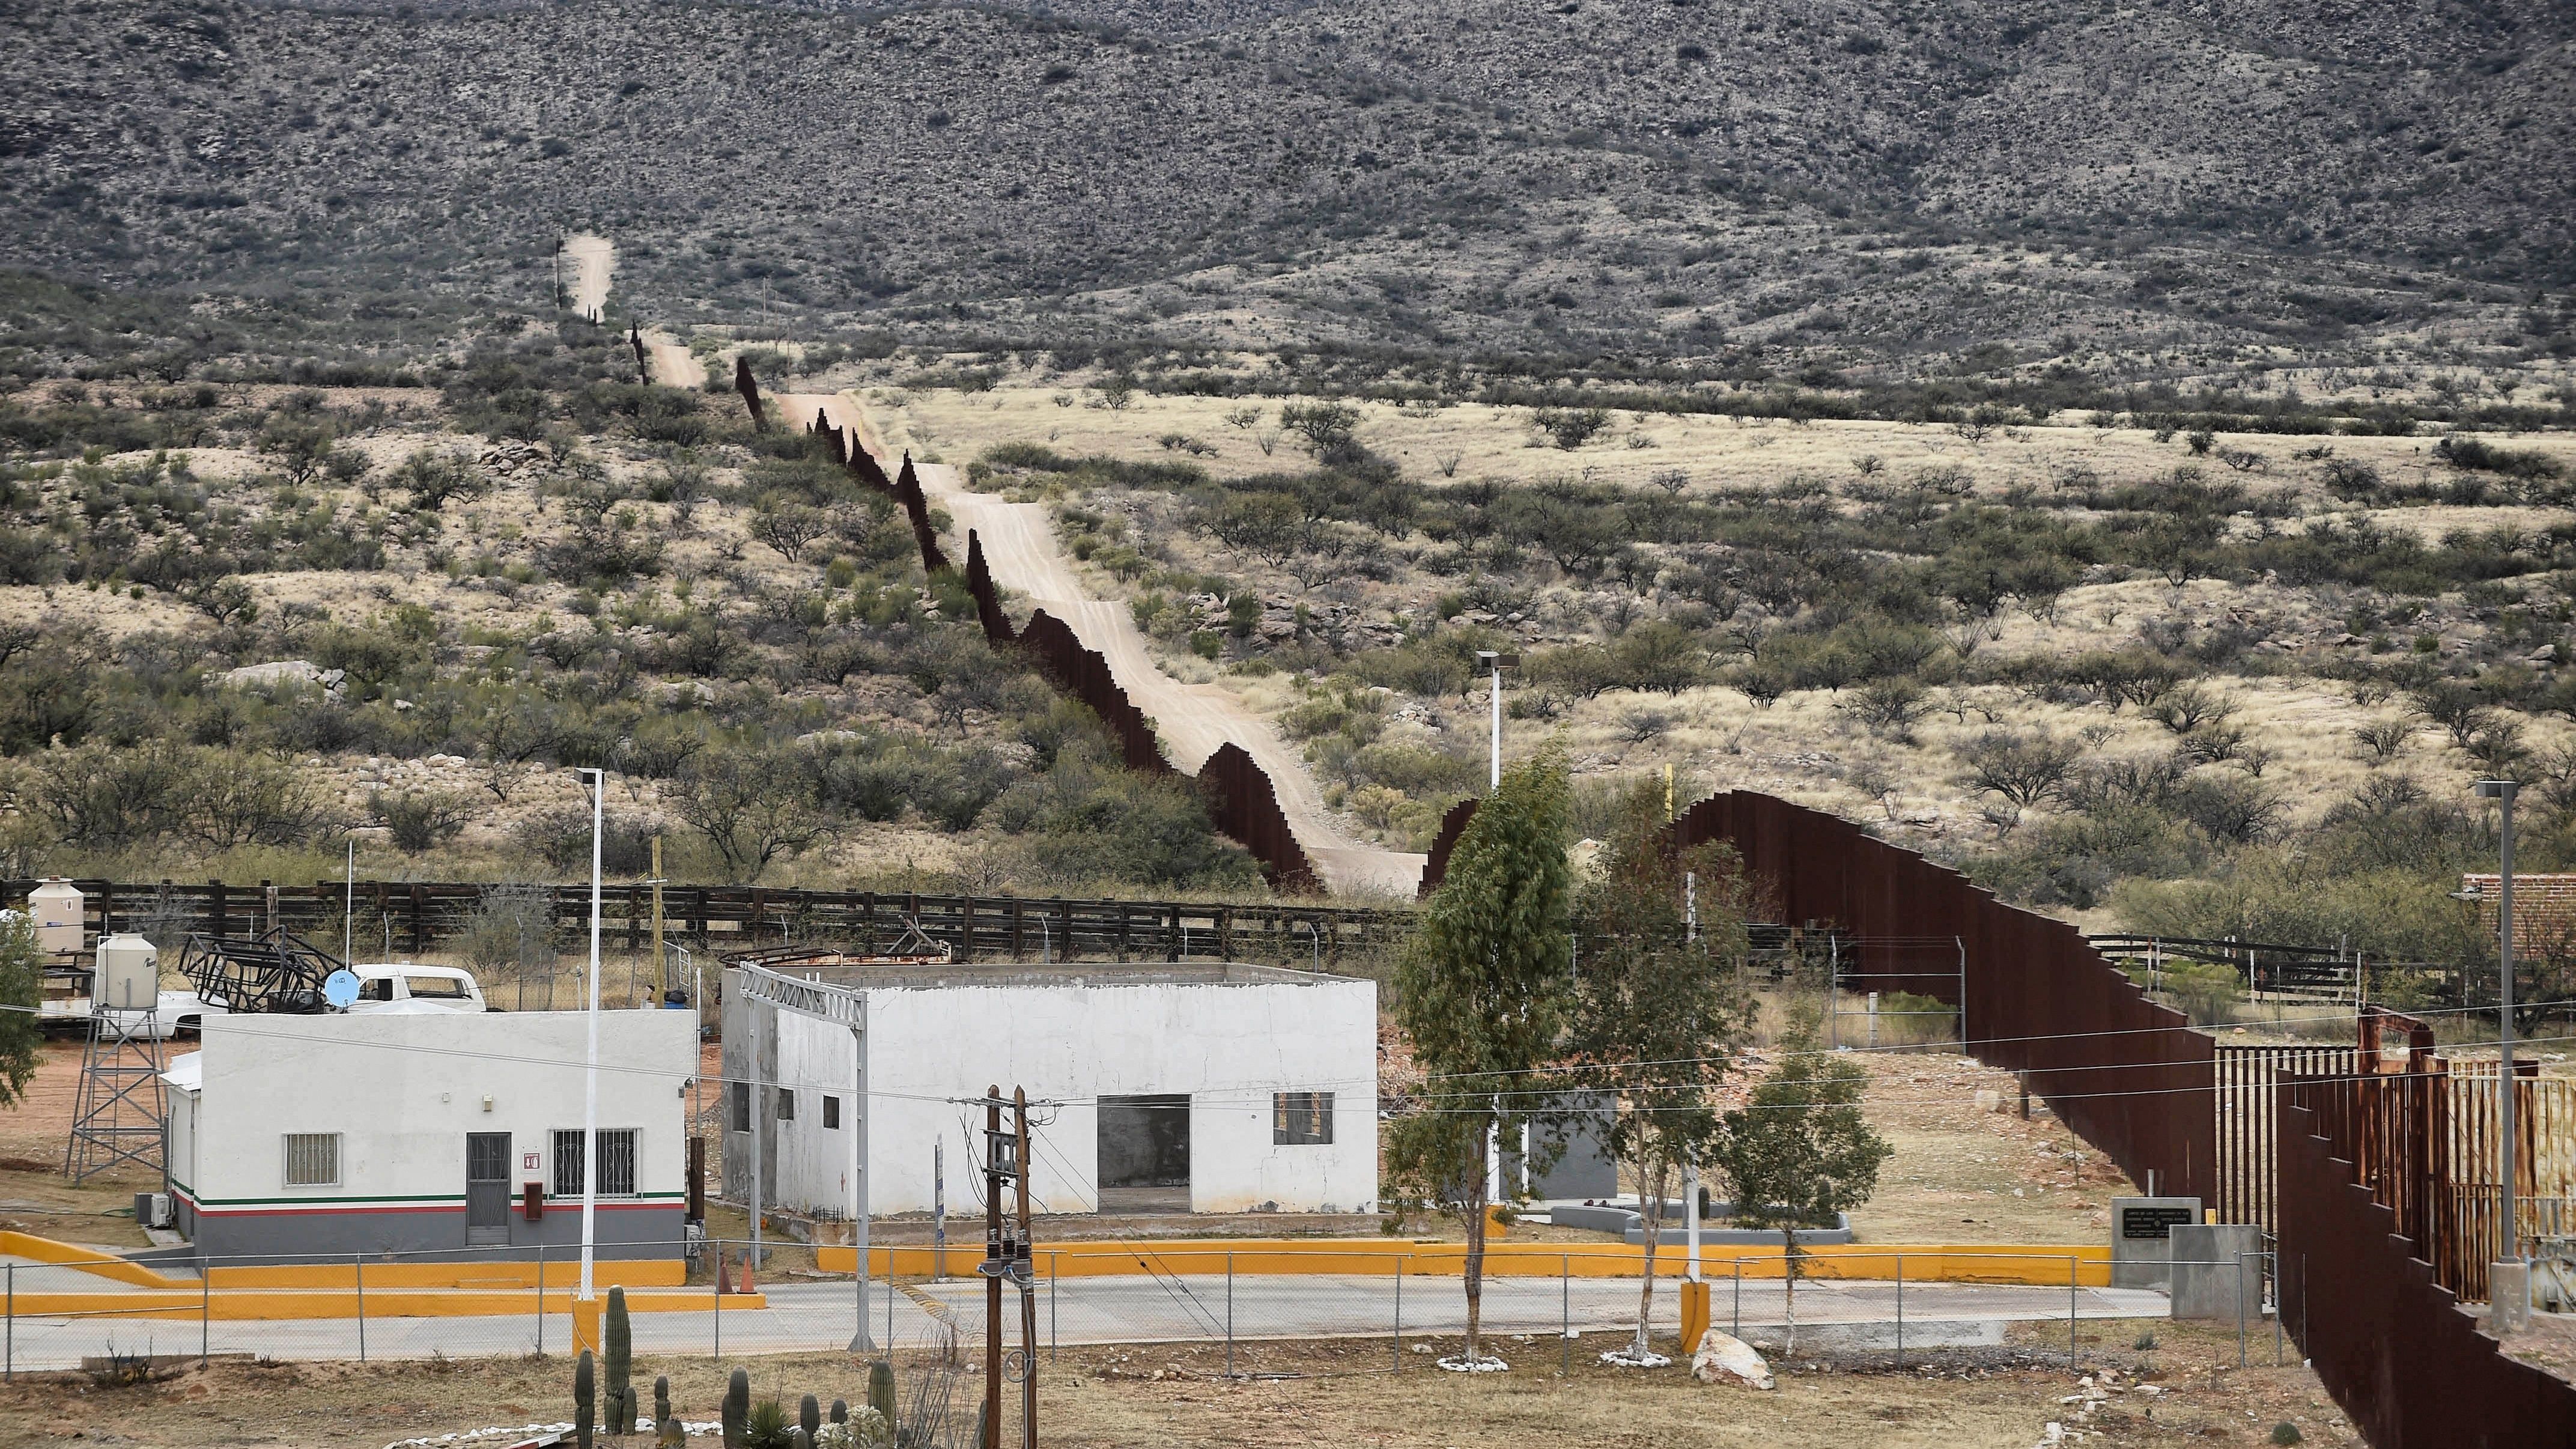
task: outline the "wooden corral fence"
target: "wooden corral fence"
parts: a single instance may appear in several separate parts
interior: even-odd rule
[[[895,946],[911,928],[950,948],[958,961],[1068,959],[1174,961],[1193,958],[1257,961],[1332,970],[1349,954],[1389,948],[1410,934],[1415,918],[1410,911],[1339,908],[1299,903],[1243,904],[885,893],[729,886],[663,886],[666,935],[695,950],[719,952],[777,944],[830,943],[869,953]],[[248,936],[279,926],[335,948],[350,887],[337,880],[308,884],[140,883],[80,880],[89,930],[142,929]],[[589,886],[358,881],[353,896],[361,932],[380,943],[387,924],[398,949],[422,953],[463,933],[493,893],[516,891],[539,897],[545,917],[569,939],[587,930]],[[603,930],[610,947],[638,951],[650,945],[652,887],[612,884],[602,892]],[[16,879],[0,883],[8,898],[21,899],[37,883]]]

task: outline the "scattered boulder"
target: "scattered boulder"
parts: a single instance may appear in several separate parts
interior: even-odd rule
[[[1711,1329],[1704,1334],[1692,1361],[1693,1377],[1704,1384],[1733,1384],[1767,1391],[1776,1387],[1776,1381],[1763,1357],[1749,1345],[1737,1338]]]
[[[226,671],[215,677],[220,686],[239,688],[272,688],[282,684],[316,684],[327,690],[336,690],[345,678],[345,672],[338,669],[324,669],[307,660],[293,659],[248,665]]]

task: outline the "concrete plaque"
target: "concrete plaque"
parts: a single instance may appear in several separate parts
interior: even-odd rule
[[[2112,1240],[2112,1287],[2165,1289],[2170,1286],[2171,1234],[2176,1227],[2200,1224],[2203,1215],[2201,1200],[2195,1197],[2124,1197],[2111,1200]]]

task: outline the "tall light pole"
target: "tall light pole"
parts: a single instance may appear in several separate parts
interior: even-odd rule
[[[1503,708],[1501,698],[1503,669],[1519,666],[1518,656],[1491,651],[1478,651],[1477,658],[1489,669],[1491,677],[1489,790],[1500,788]]]
[[[602,874],[601,834],[604,810],[604,769],[586,769],[579,772],[590,777],[594,792],[591,851],[591,892],[587,1000],[587,1038],[585,1064],[585,1111],[579,1300],[592,1301],[596,1203],[599,1171],[597,1143]]]
[[[2500,1223],[2503,1239],[2502,1262],[2522,1262],[2516,1220],[2516,1121],[2514,1079],[2514,983],[2512,899],[2513,877],[2513,808],[2518,789],[2517,781],[2486,778],[2475,783],[2474,792],[2480,798],[2497,800],[2500,808],[2500,866],[2498,900],[2500,965],[2499,1048]]]

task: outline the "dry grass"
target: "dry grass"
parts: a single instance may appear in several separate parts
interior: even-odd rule
[[[1496,1342],[1516,1371],[1496,1379],[1436,1373],[1427,1354],[1405,1353],[1402,1371],[1388,1374],[1386,1346],[1371,1342],[1263,1346],[1258,1363],[1276,1378],[1225,1380],[1223,1346],[1078,1349],[1040,1368],[1041,1441],[1065,1449],[1119,1449],[1142,1444],[1244,1449],[1447,1449],[1552,1442],[1644,1449],[1676,1444],[1773,1449],[2011,1449],[2041,1443],[2051,1422],[2069,1422],[2086,1373],[2113,1387],[2085,1424],[2121,1443],[2260,1443],[2275,1422],[2292,1421],[2316,1444],[2357,1443],[2291,1349],[2288,1367],[2237,1367],[2234,1331],[2154,1323],[2155,1348],[2133,1347],[2139,1324],[2089,1326],[2080,1359],[2068,1360],[2062,1331],[2015,1331],[2016,1348],[1914,1354],[1908,1362],[1796,1360],[1775,1364],[1781,1387],[1769,1393],[1701,1386],[1677,1370],[1643,1373],[1603,1368],[1578,1349],[1569,1375],[1553,1342]],[[25,1378],[0,1392],[0,1446],[55,1442],[65,1435],[174,1449],[240,1444],[378,1446],[397,1439],[568,1418],[570,1363],[559,1357],[420,1364],[259,1364],[229,1359],[139,1388],[98,1390],[76,1375]],[[865,1368],[842,1354],[746,1360],[756,1397],[864,1400]],[[730,1363],[638,1357],[636,1381],[668,1375],[675,1408],[685,1419],[712,1419]],[[982,1388],[972,1351],[957,1390],[970,1415]],[[1015,1402],[1005,1386],[1005,1440],[1017,1431]]]

